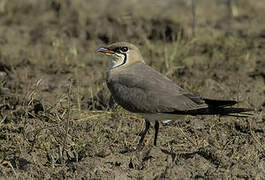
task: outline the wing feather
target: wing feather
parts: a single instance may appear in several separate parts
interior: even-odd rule
[[[172,81],[152,68],[142,63],[137,63],[123,70],[118,73],[114,73],[110,74],[108,79],[107,84],[116,102],[126,109],[133,112],[144,113],[164,113],[178,111],[186,111],[204,108],[208,107],[208,106],[201,97],[185,92],[182,88],[178,86]]]

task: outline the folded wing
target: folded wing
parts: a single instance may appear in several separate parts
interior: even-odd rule
[[[161,74],[157,71],[146,65],[142,63],[138,63],[133,65],[126,70],[121,71],[116,75],[114,74],[107,82],[108,86],[111,91],[114,98],[117,102],[119,104],[126,109],[133,112],[152,113],[158,113],[162,112],[165,113],[177,111],[187,111],[204,108],[207,108],[208,106],[203,99],[199,96],[186,92],[172,81],[165,76]]]

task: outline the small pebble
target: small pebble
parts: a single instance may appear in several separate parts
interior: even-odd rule
[[[4,79],[7,75],[7,73],[2,71],[0,71],[0,81]]]
[[[162,123],[164,126],[170,124],[170,122],[173,120],[163,120]]]
[[[6,88],[0,88],[0,95],[5,95],[10,93],[10,89]]]

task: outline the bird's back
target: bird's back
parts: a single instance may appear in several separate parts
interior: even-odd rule
[[[135,63],[128,67],[118,71],[116,70],[111,70],[108,74],[107,84],[113,96],[117,103],[127,110],[132,112],[145,113],[164,113],[178,111],[185,111],[202,108],[208,107],[200,97],[186,92],[172,81],[165,76],[160,73],[149,66],[143,63]]]

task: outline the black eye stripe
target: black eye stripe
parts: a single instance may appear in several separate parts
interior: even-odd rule
[[[119,52],[119,48],[114,48],[113,51],[115,52]]]
[[[128,51],[128,47],[121,47],[121,49],[120,47],[121,51],[126,52]]]
[[[128,51],[128,47],[117,47],[113,49],[114,52],[118,52],[123,53]]]

